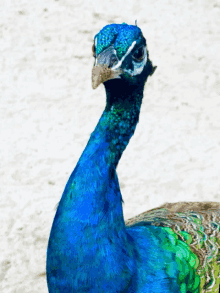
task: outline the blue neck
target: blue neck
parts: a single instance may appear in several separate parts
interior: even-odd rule
[[[75,274],[73,287],[76,288],[82,287],[83,279],[82,271],[87,277],[87,282],[94,283],[93,277],[94,275],[106,278],[106,282],[111,279],[119,279],[115,284],[121,284],[121,277],[130,281],[130,275],[134,266],[133,260],[134,248],[125,229],[122,206],[122,198],[116,172],[117,165],[122,154],[135,130],[136,125],[138,121],[141,103],[143,95],[143,90],[136,96],[129,95],[127,100],[123,97],[115,100],[115,96],[107,90],[107,106],[90,138],[88,143],[67,183],[58,208],[51,231],[48,249],[48,275],[53,275],[53,271],[60,275],[60,280],[69,278],[73,274]],[[60,282],[55,277],[56,282]],[[50,282],[53,282],[53,276]],[[120,264],[124,264],[122,268]],[[63,267],[60,264],[62,261]],[[53,286],[58,286],[57,283]]]
[[[70,212],[71,219],[74,216],[74,222],[79,224],[98,225],[102,225],[107,229],[122,229],[124,222],[122,208],[122,199],[116,172],[116,168],[122,154],[135,130],[139,115],[140,106],[127,104],[127,109],[121,107],[121,103],[107,106],[89,140],[87,145],[80,158],[75,169],[70,177],[61,200],[62,211],[66,210]]]
[[[76,167],[68,181],[61,200],[62,210],[69,210],[71,218],[74,217],[74,221],[81,223],[103,225],[107,228],[121,229],[124,224],[122,208],[122,199],[116,172],[116,168],[122,154],[135,130],[139,117],[140,109],[143,96],[143,87],[137,88],[118,87],[114,84],[105,84],[107,99],[107,105],[78,162]],[[121,92],[129,92],[125,95],[122,95],[119,90],[115,91],[112,90],[121,88]]]

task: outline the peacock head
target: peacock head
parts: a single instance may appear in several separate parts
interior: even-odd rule
[[[156,68],[152,64],[150,61],[145,39],[139,27],[135,25],[128,25],[125,23],[120,24],[113,24],[105,26],[95,37],[92,49],[95,60],[94,66],[92,72],[92,85],[93,89],[97,88],[101,83],[105,83],[112,80],[120,79],[130,84],[135,85],[145,83],[148,76],[153,74]]]

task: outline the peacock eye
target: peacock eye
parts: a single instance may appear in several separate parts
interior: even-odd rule
[[[93,43],[92,49],[93,57],[96,57],[95,46]]]
[[[133,53],[132,58],[136,61],[141,62],[143,60],[145,55],[144,46],[143,46],[139,48]]]

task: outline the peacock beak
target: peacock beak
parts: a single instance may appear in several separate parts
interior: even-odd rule
[[[102,65],[94,65],[93,69],[92,70],[92,88],[95,89],[102,83],[103,83],[108,80],[118,78],[119,76],[122,72],[123,71],[119,69],[115,70],[108,68],[108,66],[104,64]]]
[[[122,69],[118,66],[117,65],[119,61],[117,57],[115,49],[111,46],[99,54],[96,58],[94,66],[92,70],[92,88],[95,89],[102,83],[103,83],[108,80],[112,79],[119,78],[119,76],[122,72]]]

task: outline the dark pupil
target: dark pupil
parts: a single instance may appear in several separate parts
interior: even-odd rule
[[[136,50],[133,56],[137,59],[141,59],[143,55],[143,49],[142,48],[138,48],[140,49]]]

